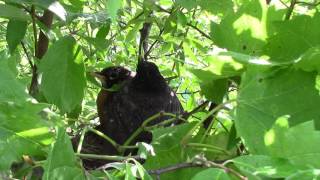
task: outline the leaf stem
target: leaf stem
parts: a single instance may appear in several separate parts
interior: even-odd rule
[[[88,128],[88,130],[92,132],[106,140],[112,145],[119,151],[119,147],[120,145],[111,138],[106,135],[103,133],[97,130],[92,128]]]
[[[105,160],[118,161],[122,161],[126,160],[130,158],[138,159],[142,159],[138,156],[119,156],[103,155],[92,154],[88,154],[74,153],[79,157],[83,158],[96,159]]]
[[[123,145],[124,146],[128,146],[140,133],[144,131],[149,123],[155,120],[160,117],[165,116],[171,116],[175,117],[176,120],[176,116],[175,114],[163,112],[158,112],[160,113],[157,113],[145,120],[139,128],[127,139]]]
[[[82,148],[84,138],[86,133],[88,129],[89,128],[85,127],[82,132],[80,138],[79,143],[77,149],[77,153],[80,153]]]

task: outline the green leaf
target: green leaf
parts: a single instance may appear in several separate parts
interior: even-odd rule
[[[49,126],[46,122],[42,120],[38,114],[44,107],[43,105],[39,105],[30,103],[26,103],[22,105],[19,105],[13,102],[9,103],[5,103],[1,102],[0,105],[0,154],[0,171],[2,170],[9,169],[11,164],[15,161],[20,161],[23,155],[34,155],[41,156],[45,155],[45,147],[50,144],[51,140],[51,135],[49,132]]]
[[[26,21],[31,20],[30,16],[24,11],[23,10],[13,6],[4,4],[0,4],[0,17],[11,19],[23,21]]]
[[[131,29],[130,30],[127,35],[125,40],[128,44],[129,43],[134,40],[137,36],[137,34],[139,31],[139,25],[135,25],[135,27]]]
[[[123,0],[107,0],[106,5],[108,12],[109,13],[111,18],[113,21],[116,20],[117,16],[117,13],[120,8],[122,8],[123,2]]]
[[[210,34],[214,42],[220,47],[228,49],[228,50],[256,56],[257,55],[263,55],[263,47],[266,43],[267,38],[273,31],[272,27],[268,25],[275,20],[282,20],[283,12],[279,13],[281,11],[276,11],[273,9],[267,7],[265,0],[249,1],[246,0],[238,7],[236,12],[229,12],[224,16],[219,24],[214,22],[211,23],[211,32]]]
[[[59,17],[61,20],[65,21],[66,19],[67,13],[63,6],[61,5],[59,1],[55,0],[6,0],[13,3],[22,4],[24,4],[35,5],[49,10]]]
[[[197,76],[197,78],[203,82],[208,82],[212,80],[221,79],[235,76],[242,75],[241,74],[243,70],[243,65],[235,61],[231,58],[229,56],[219,55],[211,55],[204,57],[205,61],[209,64],[209,66],[201,69],[197,69],[189,68],[189,71]]]
[[[320,61],[319,63],[320,55],[320,46],[316,46],[309,49],[300,57],[298,62],[296,63],[296,67],[308,72],[316,71],[320,72]]]
[[[289,160],[288,159],[276,158],[268,156],[260,155],[247,155],[245,156],[241,156],[234,159],[231,161],[242,171],[257,176],[264,176],[274,178],[283,178],[289,176],[297,171],[298,171],[297,167],[293,166]]]
[[[84,173],[80,167],[78,163],[75,155],[73,149],[69,136],[68,136],[63,128],[57,128],[57,135],[56,140],[52,147],[47,160],[45,166],[44,165],[45,171],[43,177],[44,180],[59,179],[65,179],[84,180],[86,179]]]
[[[186,26],[188,22],[188,20],[184,13],[180,11],[178,11],[177,14],[177,20],[179,24],[181,24],[182,27]]]
[[[9,48],[10,52],[13,53],[16,48],[20,43],[23,39],[26,33],[27,26],[27,22],[25,21],[14,20],[10,20],[8,23],[7,28],[6,38]]]
[[[40,65],[40,70],[42,74],[41,90],[48,101],[58,106],[62,112],[70,112],[74,109],[81,104],[84,94],[84,90],[86,83],[85,78],[85,74],[84,65],[82,61],[82,53],[80,49],[76,44],[76,42],[74,38],[68,36],[62,38],[53,44],[43,58]]]
[[[220,180],[228,180],[232,179],[227,175],[227,173],[221,169],[211,168],[204,170],[198,173],[190,179],[193,180],[213,180],[211,179]]]
[[[226,0],[222,1],[214,0],[198,0],[198,3],[201,8],[215,15],[217,15],[219,13],[226,14],[231,11],[232,13],[233,11],[233,4],[232,0]]]
[[[167,17],[164,25],[164,30],[163,32],[164,34],[171,33],[175,32],[177,29],[177,13],[175,12],[171,14],[170,15],[168,18]]]
[[[49,124],[40,117],[39,114],[46,106],[32,103],[26,100],[31,99],[27,94],[23,85],[18,82],[10,70],[5,64],[5,60],[1,60],[0,63],[0,138],[0,171],[9,169],[13,162],[21,160],[22,155],[34,155],[41,156],[46,154],[44,148],[51,143],[51,134],[49,131]]]
[[[265,133],[270,129],[276,120],[284,115],[288,115],[291,117],[288,120],[290,125],[294,125],[311,120],[315,121],[318,130],[320,126],[320,111],[317,110],[320,105],[320,98],[319,93],[315,86],[316,74],[293,69],[294,68],[272,68],[267,70],[252,67],[248,69],[242,79],[237,101],[238,103],[235,114],[235,120],[237,131],[242,138],[244,139],[246,146],[252,154],[270,154],[264,141]]]
[[[191,152],[185,150],[180,144],[181,140],[184,136],[196,123],[188,123],[180,125],[171,127],[169,127],[156,129],[152,131],[153,137],[152,141],[152,145],[154,149],[155,156],[151,156],[147,158],[145,164],[144,162],[144,167],[148,170],[152,170],[161,168],[184,162],[188,159],[190,159],[196,155]],[[188,169],[182,169],[178,171],[170,172],[161,174],[161,179],[175,179],[178,177],[182,179],[188,179],[201,170],[201,168],[192,168]]]
[[[317,144],[320,138],[320,131],[315,130],[313,121],[305,122],[289,128],[289,121],[290,115],[284,115],[276,120],[272,128],[265,133],[264,141],[271,155],[277,157],[289,159],[291,163],[298,166],[307,168],[311,167],[320,169],[320,146]]]
[[[228,89],[228,79],[216,79],[218,80],[213,80],[208,82],[202,83],[200,85],[201,89],[201,93],[209,100],[218,104],[222,103],[224,97]]]
[[[286,178],[286,180],[306,180],[315,179],[319,179],[320,175],[320,169],[310,169],[312,170],[308,170],[296,172],[296,173]]]
[[[178,0],[175,2],[188,10],[190,10],[196,7],[197,5],[197,1],[195,0]]]
[[[262,56],[260,57],[256,56],[252,56],[240,53],[229,51],[225,52],[220,52],[219,55],[224,56],[228,56],[232,57],[235,61],[245,65],[263,66],[267,67],[278,66],[287,66],[293,64],[293,62],[282,63],[280,62],[273,62],[267,59],[267,57]]]
[[[20,83],[16,80],[15,76],[10,69],[7,63],[8,63],[9,60],[13,60],[12,59],[9,59],[5,60],[1,60],[0,63],[0,102],[14,102],[18,103],[21,102],[25,102],[27,98],[29,98],[26,92],[25,91],[25,87]]]
[[[309,48],[315,47],[320,45],[320,32],[313,30],[320,26],[320,14],[316,13],[315,17],[305,16],[298,16],[293,19],[289,21],[283,21],[275,22],[274,25],[276,31],[275,35],[270,37],[268,44],[264,47],[266,55],[267,53],[273,61],[284,62],[291,61],[299,58],[301,54],[305,53]],[[290,51],[287,50],[290,49]]]
[[[107,23],[107,24],[103,26],[100,28],[99,29],[96,35],[96,38],[101,39],[105,39],[109,32],[111,23]]]

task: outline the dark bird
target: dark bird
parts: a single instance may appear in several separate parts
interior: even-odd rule
[[[103,87],[99,93],[97,100],[98,115],[100,120],[100,124],[97,129],[113,139],[120,145],[124,144],[127,139],[131,136],[133,132],[137,130],[146,119],[160,112],[165,112],[175,114],[183,114],[183,109],[178,99],[175,94],[171,89],[155,64],[151,62],[141,61],[137,64],[136,74],[133,78],[132,72],[122,67],[109,67],[94,75],[99,78]],[[116,155],[118,151],[109,143],[105,140],[100,138],[98,141],[95,136],[94,141],[90,140],[85,144],[92,145],[99,148],[94,151],[95,154]],[[131,144],[131,145],[137,142],[145,142],[150,143],[152,138],[151,134],[147,132],[142,132]],[[102,165],[104,164],[98,164],[92,161],[86,161],[90,163],[84,162],[85,166],[92,168],[92,166]],[[150,125],[158,123],[170,117],[165,116],[161,116],[154,121]],[[107,91],[116,85],[118,86],[118,91]]]

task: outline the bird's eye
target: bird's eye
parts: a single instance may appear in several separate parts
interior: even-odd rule
[[[117,78],[117,73],[116,72],[112,72],[109,77],[110,80],[113,80]]]

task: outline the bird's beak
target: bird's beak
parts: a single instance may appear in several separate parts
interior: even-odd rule
[[[94,77],[100,80],[100,81],[103,85],[106,81],[106,78],[98,72],[91,72],[90,74]]]

